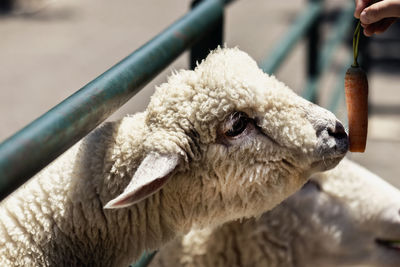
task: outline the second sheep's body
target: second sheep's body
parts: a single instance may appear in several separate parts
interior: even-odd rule
[[[210,54],[194,71],[182,71],[173,75],[168,81],[157,89],[145,111],[118,121],[104,124],[77,144],[0,204],[0,266],[127,266],[141,255],[143,251],[156,249],[170,240],[191,230],[217,225],[240,218],[256,216],[275,206],[303,185],[311,173],[333,167],[341,160],[347,151],[347,137],[342,127],[333,114],[299,97],[282,83],[262,72],[247,54],[236,49],[218,49]]]
[[[306,267],[310,266],[341,267],[359,266],[368,267],[400,267],[400,213],[400,191],[362,167],[348,160],[343,160],[335,169],[312,176],[310,181],[299,191],[275,208],[256,219],[250,219],[228,223],[220,227],[192,231],[187,235],[172,242],[160,250],[149,267],[173,266],[202,267],[230,266],[235,267]]]

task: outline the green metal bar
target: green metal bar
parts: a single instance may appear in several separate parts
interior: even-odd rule
[[[320,74],[320,70],[318,68],[318,62],[320,55],[319,47],[320,43],[320,32],[321,28],[320,26],[321,18],[321,14],[319,14],[315,21],[311,26],[307,34],[307,79],[310,79],[316,77]],[[317,3],[317,2],[321,3],[323,0],[309,0],[310,2]],[[318,100],[314,94],[314,98],[309,100],[316,103]]]
[[[336,48],[343,40],[348,32],[349,29],[352,24],[353,19],[354,6],[353,2],[349,7],[342,11],[337,23],[334,27],[333,32],[325,43],[320,54],[318,62],[318,66],[319,74],[322,74],[329,66],[332,60]],[[302,94],[303,97],[310,100],[313,99],[316,94],[316,91],[321,75],[319,75],[314,77],[310,77],[308,81]]]
[[[154,251],[149,253],[147,252],[143,253],[139,260],[130,266],[131,267],[144,267],[148,266],[148,265],[152,260],[157,252],[158,251]]]
[[[262,68],[264,72],[272,74],[276,71],[283,61],[288,55],[294,46],[307,32],[316,20],[321,13],[323,9],[322,3],[320,1],[316,2],[310,2],[302,13],[298,15],[288,32],[282,40],[272,50],[267,58],[260,63],[260,68]]]
[[[199,40],[212,29],[223,13],[223,2],[219,0],[205,0],[184,16],[154,38],[117,64],[58,105],[9,138],[0,145],[0,200],[5,197],[39,171],[63,152],[97,126],[128,100],[186,49]]]

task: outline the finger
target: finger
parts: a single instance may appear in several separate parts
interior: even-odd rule
[[[366,8],[362,11],[360,15],[360,19],[361,23],[366,24],[371,24],[379,21],[383,19],[383,18],[396,17],[400,17],[400,1],[398,0],[385,0],[376,3]]]
[[[364,35],[368,36],[368,37],[373,35],[374,34],[378,34],[382,33],[388,29],[396,20],[396,18],[387,18],[378,22],[368,25],[364,29]]]
[[[366,27],[364,27],[363,34],[368,37],[370,37],[374,34],[373,27],[374,26],[370,25]]]
[[[396,18],[388,18],[381,20],[379,24],[376,27],[374,33],[377,34],[383,33],[385,31],[396,21]]]
[[[360,15],[363,10],[373,1],[371,0],[355,0],[355,5],[356,5],[354,13],[354,17],[359,18],[360,18]]]

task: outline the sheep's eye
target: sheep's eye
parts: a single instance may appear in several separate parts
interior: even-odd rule
[[[246,129],[249,122],[250,122],[250,118],[245,113],[241,112],[236,112],[231,115],[231,116],[227,126],[228,126],[224,134],[228,137],[234,137],[240,135]]]

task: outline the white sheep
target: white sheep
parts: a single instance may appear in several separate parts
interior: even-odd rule
[[[273,210],[266,213],[259,219],[248,219],[241,222],[237,221],[225,224],[221,227],[196,230],[162,248],[149,267],[162,266],[194,266],[198,267],[231,266],[305,267],[312,266],[334,267],[339,266],[347,266],[396,267],[400,266],[400,191],[362,167],[348,160],[343,160],[335,169],[312,176],[311,180],[299,191]]]
[[[262,72],[248,55],[240,50],[227,48],[214,51],[193,71],[179,71],[157,89],[144,113],[126,117],[119,121],[103,125],[74,146],[3,202],[0,208],[0,266],[127,266],[146,250],[153,250],[175,237],[192,229],[221,224],[227,221],[258,215],[276,205],[302,186],[311,173],[333,167],[342,159],[347,150],[347,137],[342,127],[333,114],[297,96],[282,83]]]

